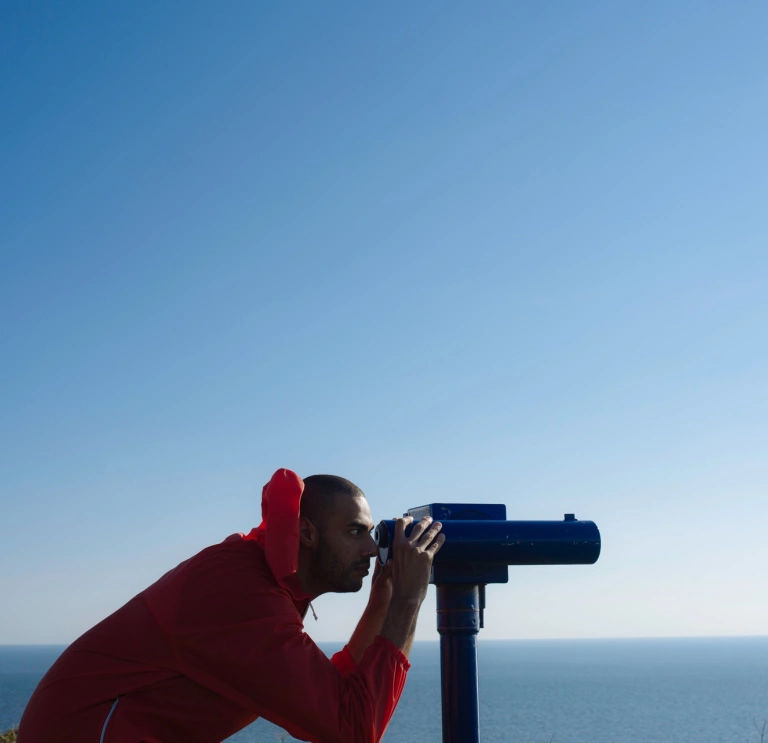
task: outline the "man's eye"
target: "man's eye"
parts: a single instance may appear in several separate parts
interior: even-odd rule
[[[357,536],[359,535],[361,530],[359,529],[352,529],[350,533],[355,536]]]

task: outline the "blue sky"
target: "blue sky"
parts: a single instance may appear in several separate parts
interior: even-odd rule
[[[380,6],[352,3],[41,3],[0,8],[0,344],[0,504],[4,536],[0,548],[0,643],[67,643],[177,563],[210,543],[258,524],[260,488],[277,467],[345,475],[366,490],[376,519],[439,499],[504,502],[510,518],[560,519],[566,511],[598,523],[604,552],[596,566],[515,569],[508,585],[491,587],[484,638],[765,634],[768,630],[767,558],[768,327],[768,56],[765,3],[423,3]],[[349,634],[366,596],[323,596],[309,633],[321,641]],[[436,639],[433,595],[422,611],[418,639]]]

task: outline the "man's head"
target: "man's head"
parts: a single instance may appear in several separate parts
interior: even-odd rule
[[[376,545],[370,534],[374,526],[367,501],[362,491],[350,481],[334,475],[314,475],[304,479],[304,489],[301,500],[299,572],[304,590],[312,596],[328,592],[352,592],[360,590],[372,558],[376,553]]]

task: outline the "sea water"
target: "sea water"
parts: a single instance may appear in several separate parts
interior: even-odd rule
[[[481,740],[487,743],[499,741],[524,743],[761,743],[755,724],[768,719],[768,638],[714,638],[603,640],[492,641],[479,639]],[[385,743],[440,743],[441,737],[439,646],[435,643],[416,643],[411,656],[412,666],[401,701],[384,739]],[[0,646],[0,731],[16,724],[36,683],[63,648],[51,646]],[[295,740],[276,727],[261,720],[229,739],[229,743],[271,743]],[[322,645],[329,655],[340,646]]]

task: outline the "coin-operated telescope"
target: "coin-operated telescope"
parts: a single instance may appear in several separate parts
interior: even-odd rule
[[[506,505],[490,504],[436,503],[408,510],[405,516],[412,516],[415,523],[427,515],[440,522],[446,540],[434,559],[430,581],[437,586],[437,628],[440,635],[443,743],[479,743],[478,682],[476,641],[478,632],[483,626],[485,603],[485,586],[490,583],[507,583],[509,565],[595,564],[599,556],[601,545],[600,533],[594,522],[577,520],[573,514],[566,514],[563,521],[506,521]],[[386,564],[393,543],[395,520],[384,520],[376,528],[374,536],[379,550],[379,562]],[[410,535],[411,525],[405,531]]]

